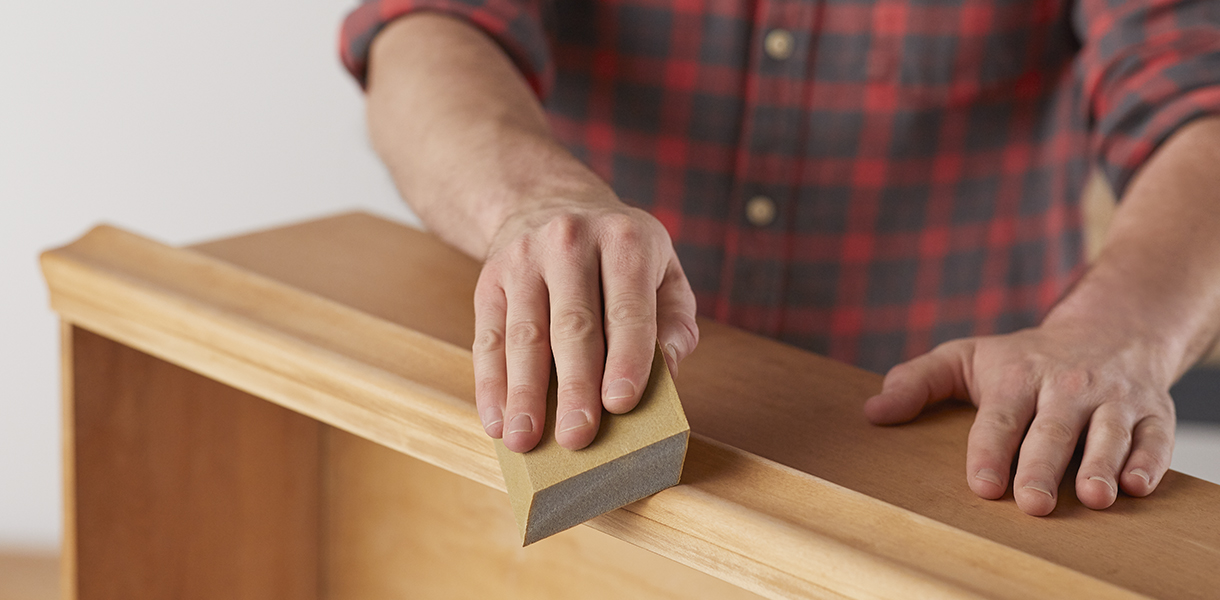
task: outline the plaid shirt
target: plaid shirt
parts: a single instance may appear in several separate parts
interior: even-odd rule
[[[466,19],[497,41],[544,100],[557,136],[628,202],[648,209],[668,228],[704,315],[880,372],[956,337],[1004,332],[1036,324],[1083,268],[1079,199],[1092,164],[1100,165],[1118,194],[1157,145],[1187,120],[1220,110],[1220,0],[397,0],[370,0],[356,8],[343,24],[341,50],[346,67],[363,82],[370,41],[388,21],[415,10],[435,10]]]

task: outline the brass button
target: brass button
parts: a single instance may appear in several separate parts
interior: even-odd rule
[[[752,224],[758,227],[764,227],[769,225],[775,220],[777,213],[777,208],[775,202],[770,198],[763,196],[755,196],[748,201],[745,208],[747,220]]]
[[[782,61],[792,56],[795,46],[795,42],[793,34],[787,30],[776,28],[767,33],[764,39],[764,49],[767,55],[773,59]]]

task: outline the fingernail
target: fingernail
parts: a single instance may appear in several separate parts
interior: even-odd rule
[[[497,424],[502,423],[503,419],[501,410],[497,407],[492,406],[480,413],[480,417],[483,424],[484,429],[488,430]]]
[[[1098,476],[1092,476],[1087,479],[1101,482],[1109,488],[1112,493],[1116,492],[1114,486],[1106,479],[1102,477]]]
[[[529,414],[519,414],[510,421],[508,433],[530,433],[533,429],[533,421]]]
[[[559,431],[564,432],[580,428],[589,425],[590,421],[584,410],[573,410],[566,413],[560,422]]]
[[[989,468],[985,468],[978,470],[975,474],[975,478],[998,486],[1003,486],[1003,485],[997,472]]]
[[[677,350],[675,344],[669,343],[664,346],[664,353],[667,355],[671,362],[676,363],[677,361]]]
[[[635,395],[635,388],[631,382],[624,378],[622,378],[610,383],[607,387],[605,397],[608,400],[630,398]]]
[[[1038,492],[1046,495],[1053,500],[1054,499],[1054,495],[1044,483],[1040,482],[1035,482],[1023,486],[1025,489]]]
[[[1137,469],[1132,469],[1129,473],[1132,475],[1139,477],[1144,480],[1147,484],[1151,484],[1151,479],[1147,472],[1139,468],[1135,468]]]

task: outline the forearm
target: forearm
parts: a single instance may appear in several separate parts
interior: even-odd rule
[[[606,198],[604,185],[552,139],[542,108],[522,77],[501,49],[472,25],[433,13],[419,13],[396,21],[378,35],[371,50],[368,91],[368,122],[373,145],[389,169],[402,196],[430,228],[448,242],[477,258],[484,258],[492,237],[508,214],[528,203],[540,205],[561,197],[568,201],[589,197]]]
[[[1046,324],[1074,322],[1096,325],[1101,335],[1122,330],[1122,334],[1164,362],[1155,367],[1170,383],[1201,358],[1215,342],[1220,328],[1220,133],[1220,118],[1207,118],[1191,122],[1168,140],[1138,173],[1120,203],[1098,259],[1068,295],[1047,315]]]

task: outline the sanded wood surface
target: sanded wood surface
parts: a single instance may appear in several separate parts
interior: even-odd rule
[[[950,404],[905,427],[879,428],[866,425],[859,406],[880,384],[879,376],[705,321],[701,346],[684,364],[677,381],[694,432],[692,440],[683,484],[591,522],[595,528],[770,597],[1120,597],[1133,592],[1172,598],[1205,597],[1217,587],[1220,487],[1170,472],[1153,498],[1138,500],[1122,497],[1110,511],[1088,512],[1065,488],[1058,511],[1046,519],[1021,515],[1010,497],[992,503],[973,496],[963,482],[965,441],[972,410]],[[473,331],[470,299],[479,265],[423,234],[367,216],[349,215],[204,245],[195,252],[172,250],[106,228],[43,258],[55,307],[69,319],[126,343],[481,483],[502,489],[490,442],[483,435],[473,408],[468,348]]]
[[[65,490],[76,526],[68,532],[71,566],[66,597],[92,600],[149,598],[316,599],[318,595],[320,492],[318,443],[320,426],[317,422],[85,330],[74,327],[69,344],[74,364],[74,487]]]
[[[522,600],[555,599],[606,600],[681,600],[690,599],[747,600],[758,596],[701,572],[587,527],[572,528],[523,549],[506,494],[342,431],[329,428],[327,437],[325,538],[328,542],[324,569],[327,600],[405,600],[421,598]]]

